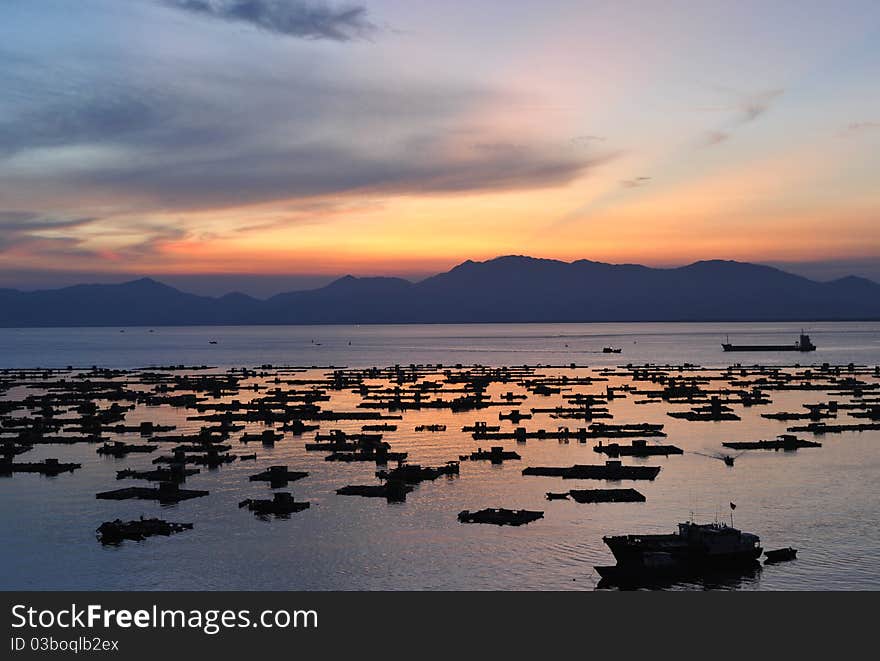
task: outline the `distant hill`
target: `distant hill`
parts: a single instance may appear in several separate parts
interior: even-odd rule
[[[580,260],[571,263],[520,256],[506,256],[482,262],[467,261],[448,271],[415,283],[397,278],[346,276],[322,288],[280,294],[263,301],[236,292],[217,298],[189,294],[148,278],[115,285],[79,285],[61,289],[26,292],[10,289],[0,290],[0,327],[262,324],[549,322],[651,321],[751,321],[880,320],[880,284],[852,276],[828,282],[818,282],[770,267],[730,261],[701,261],[680,268],[660,269],[636,265],[618,265]]]

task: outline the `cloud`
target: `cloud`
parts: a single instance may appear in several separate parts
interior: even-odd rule
[[[732,98],[732,102],[722,105],[703,108],[703,110],[726,113],[731,117],[724,125],[717,129],[706,131],[698,143],[704,147],[716,146],[730,139],[736,131],[743,126],[754,122],[768,112],[775,100],[785,92],[783,88],[773,88],[757,92],[745,94],[736,90],[722,89],[721,91]]]
[[[879,129],[880,129],[880,122],[872,121],[863,121],[859,122],[854,122],[849,124],[841,130],[840,134],[845,137]]]
[[[702,144],[705,146],[715,146],[729,139],[730,134],[724,131],[712,130],[705,133],[702,140]]]
[[[184,239],[190,235],[186,230],[176,225],[165,225],[148,221],[128,220],[123,224],[117,224],[113,218],[81,217],[55,217],[29,211],[11,210],[0,210],[0,254],[39,255],[43,260],[48,256],[68,259],[79,258],[87,262],[96,259],[116,261],[158,254],[167,243]],[[101,238],[118,243],[119,247],[108,249],[91,246],[85,235],[77,232],[83,226],[99,226]]]
[[[751,122],[757,119],[768,111],[774,99],[782,95],[784,91],[783,89],[772,89],[749,95],[743,98],[739,105],[739,123],[743,124]]]
[[[57,218],[47,217],[32,211],[0,211],[0,233],[3,239],[32,235],[47,231],[70,229],[87,225],[95,220],[94,218]]]
[[[36,212],[17,210],[0,210],[0,253],[13,247],[31,243],[35,241],[54,240],[59,237],[46,238],[45,233],[56,234],[63,231],[78,228],[91,223],[96,219],[87,217],[79,218],[60,218],[48,217]]]
[[[603,136],[591,135],[580,135],[571,138],[570,143],[572,146],[579,147],[590,145],[597,142],[603,142],[607,139]]]
[[[502,91],[439,83],[399,85],[329,82],[293,70],[282,81],[263,72],[231,71],[222,75],[180,72],[176,85],[163,85],[147,76],[124,79],[105,71],[99,81],[69,79],[69,92],[61,92],[32,78],[25,101],[10,104],[12,112],[0,119],[0,157],[6,156],[0,194],[15,195],[32,189],[50,190],[52,195],[110,200],[125,199],[145,212],[153,208],[206,208],[353,193],[422,194],[546,187],[566,184],[610,157],[586,145],[579,149],[538,139],[514,142],[484,126],[468,123],[469,110],[490,103],[511,103],[517,97]],[[13,91],[24,82],[15,80],[7,88]],[[16,203],[32,205],[33,197]]]
[[[643,186],[647,184],[651,181],[652,177],[648,176],[640,176],[631,179],[623,180],[620,182],[623,187],[628,188],[634,188]]]
[[[365,7],[357,5],[334,8],[324,4],[299,0],[156,0],[162,5],[194,14],[231,22],[248,24],[275,34],[306,39],[324,39],[338,41],[347,41],[367,37],[377,29],[368,19],[368,13]]]
[[[128,23],[139,26],[126,41],[99,30],[87,45],[63,32],[48,45],[38,38],[0,45],[2,106],[0,117],[0,197],[5,208],[39,210],[4,243],[65,235],[86,237],[82,247],[115,250],[140,243],[146,251],[159,251],[170,242],[196,240],[198,236],[177,237],[134,225],[139,219],[166,222],[171,215],[201,231],[229,232],[230,226],[246,224],[255,231],[277,225],[332,222],[332,210],[263,216],[259,209],[249,223],[186,213],[265,204],[285,207],[324,199],[349,207],[356,199],[523,190],[565,185],[615,157],[596,136],[549,137],[507,122],[495,122],[499,108],[539,106],[538,94],[452,71],[428,77],[391,70],[372,47],[354,63],[352,49],[320,46],[297,39],[251,39],[235,31],[220,45],[208,19],[180,21],[180,12],[148,1],[118,4]],[[70,215],[97,217],[100,224],[79,232],[75,228],[35,231],[39,218],[55,218],[54,210],[71,210]],[[32,10],[42,22],[45,13]],[[161,30],[161,45],[153,36]]]

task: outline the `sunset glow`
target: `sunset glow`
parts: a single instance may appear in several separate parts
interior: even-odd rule
[[[401,0],[372,0],[348,23],[334,24],[332,17],[316,32],[262,25],[186,10],[181,3],[147,0],[4,2],[0,24],[0,265],[7,285],[21,273],[52,272],[170,274],[424,274],[502,254],[668,265],[715,258],[772,263],[837,262],[873,278],[862,266],[880,256],[880,158],[880,9],[875,1],[838,7],[830,3],[447,2],[428,8]]]

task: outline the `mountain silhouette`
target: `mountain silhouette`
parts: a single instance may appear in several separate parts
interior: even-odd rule
[[[661,269],[631,264],[618,265],[584,260],[569,262],[520,256],[505,256],[481,262],[466,261],[450,270],[415,283],[399,278],[346,276],[318,289],[283,293],[264,300],[233,292],[218,298],[189,294],[147,277],[120,284],[83,285],[43,291],[0,290],[0,327],[262,324],[553,322],[665,321],[799,321],[880,319],[880,283],[852,276],[822,283],[766,266],[722,260],[702,261],[678,268]]]

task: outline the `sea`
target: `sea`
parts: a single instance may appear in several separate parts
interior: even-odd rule
[[[632,395],[611,402],[612,422],[663,422],[669,443],[685,449],[684,455],[627,460],[663,468],[655,481],[630,483],[648,498],[644,503],[582,504],[544,499],[547,491],[602,487],[604,483],[522,476],[522,467],[603,462],[590,443],[531,440],[524,444],[504,443],[522,455],[521,462],[462,462],[460,475],[422,483],[402,503],[335,495],[342,485],[376,483],[374,463],[334,464],[303,448],[304,437],[288,437],[271,448],[235,445],[233,451],[258,452],[257,462],[238,462],[188,478],[185,488],[210,490],[210,496],[165,507],[150,501],[97,501],[95,493],[130,484],[115,479],[117,469],[150,466],[150,454],[105,459],[90,444],[39,446],[19,460],[34,461],[48,457],[83,463],[83,469],[51,478],[26,473],[0,478],[0,590],[591,590],[601,587],[594,567],[615,562],[601,538],[608,534],[673,532],[680,521],[724,522],[759,535],[765,548],[796,547],[798,558],[740,576],[673,582],[658,587],[676,590],[880,590],[880,431],[851,432],[816,437],[824,445],[792,452],[750,451],[736,458],[733,468],[718,459],[724,441],[772,439],[792,424],[760,418],[761,412],[790,411],[830,398],[824,391],[773,391],[770,405],[736,409],[742,421],[689,422],[668,417],[666,404],[636,405]],[[519,324],[0,329],[0,368],[137,368],[175,365],[208,366],[212,372],[267,364],[313,368],[303,374],[324,375],[332,366],[353,368],[417,364],[510,366],[543,365],[548,372],[585,375],[607,366],[652,364],[724,367],[734,364],[880,364],[880,323],[723,323]],[[481,445],[460,429],[480,419],[498,425],[497,414],[515,406],[457,413],[446,410],[407,411],[387,440],[416,464],[439,465]],[[312,506],[288,519],[261,520],[237,504],[244,498],[268,498],[270,488],[247,477],[276,463],[310,474],[287,489]],[[194,523],[193,531],[112,546],[98,544],[94,530],[104,521],[142,516]],[[544,511],[544,518],[523,527],[461,524],[456,514],[489,506]],[[794,343],[803,328],[819,348],[814,353],[723,353],[721,342],[776,344]],[[199,430],[182,409],[160,408],[131,411],[126,423],[148,420],[178,425],[177,434]],[[532,429],[578,424],[538,414],[520,424]],[[352,410],[360,400],[354,393],[334,391],[331,409]],[[558,394],[525,401],[519,409],[564,403]],[[446,433],[417,433],[415,425],[446,423]],[[342,421],[321,427],[358,430],[363,421]],[[618,355],[600,352],[608,344],[622,349]],[[136,443],[137,433],[112,437]],[[603,382],[582,390],[603,393]]]

